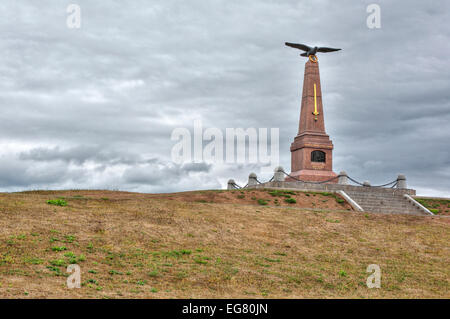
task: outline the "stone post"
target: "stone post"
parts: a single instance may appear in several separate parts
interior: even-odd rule
[[[339,174],[338,179],[338,184],[343,185],[347,185],[348,183],[348,176],[346,172],[345,171],[341,171]]]
[[[234,187],[235,181],[232,179],[231,178],[228,182],[227,190],[231,190],[235,189],[235,185]]]
[[[371,185],[369,181],[364,181],[363,186],[370,187]]]
[[[273,181],[276,182],[283,182],[285,179],[285,174],[283,173],[284,169],[280,166],[278,167],[276,167],[274,171],[274,177]]]
[[[401,174],[399,174],[397,180],[397,188],[404,189],[408,188],[407,187],[406,179],[405,175]]]
[[[257,175],[255,173],[251,173],[248,178],[248,187],[253,186],[259,185],[258,184],[257,179]]]

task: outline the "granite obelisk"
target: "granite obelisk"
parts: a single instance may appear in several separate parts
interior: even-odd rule
[[[310,55],[305,65],[302,99],[299,126],[298,133],[290,147],[291,153],[291,171],[290,175],[298,179],[306,181],[325,181],[337,176],[332,170],[332,156],[333,144],[329,137],[326,133],[325,128],[323,109],[321,84],[320,79],[318,58],[314,55]],[[286,180],[293,180],[287,176]]]

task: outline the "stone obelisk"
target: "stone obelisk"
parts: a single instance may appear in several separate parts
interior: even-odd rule
[[[321,88],[318,59],[316,57],[309,58],[305,65],[304,79],[300,117],[298,133],[291,145],[291,171],[290,175],[301,180],[308,181],[325,181],[337,176],[332,170],[332,156],[333,144],[325,130]],[[292,178],[288,177],[285,179],[292,182]]]

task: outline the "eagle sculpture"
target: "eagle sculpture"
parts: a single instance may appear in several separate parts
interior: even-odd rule
[[[315,56],[317,52],[325,52],[323,53],[337,51],[342,50],[338,48],[320,47],[316,47],[318,46],[312,47],[303,44],[299,44],[286,42],[285,45],[294,48],[305,51],[305,52],[299,55],[306,57],[313,56]]]

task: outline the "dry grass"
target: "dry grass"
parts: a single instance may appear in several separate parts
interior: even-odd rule
[[[364,214],[348,211],[332,197],[319,194],[312,196],[296,193],[297,203],[272,208],[274,198],[266,191],[234,200],[241,192],[216,191],[158,195],[102,191],[37,191],[0,195],[0,297],[7,298],[295,298],[406,298],[431,297],[449,298],[450,261],[449,256],[449,218],[400,215]],[[75,262],[81,265],[83,288],[70,290],[66,286],[66,264]],[[374,263],[380,265],[382,272],[382,289],[368,289],[365,284],[367,276],[366,267]],[[302,205],[301,196],[314,199],[317,210],[307,210],[296,207]],[[47,200],[63,197],[68,204],[64,207],[47,204]],[[268,205],[258,205],[255,197],[272,199]],[[205,195],[207,200],[197,199]],[[231,203],[223,202],[226,197]]]

